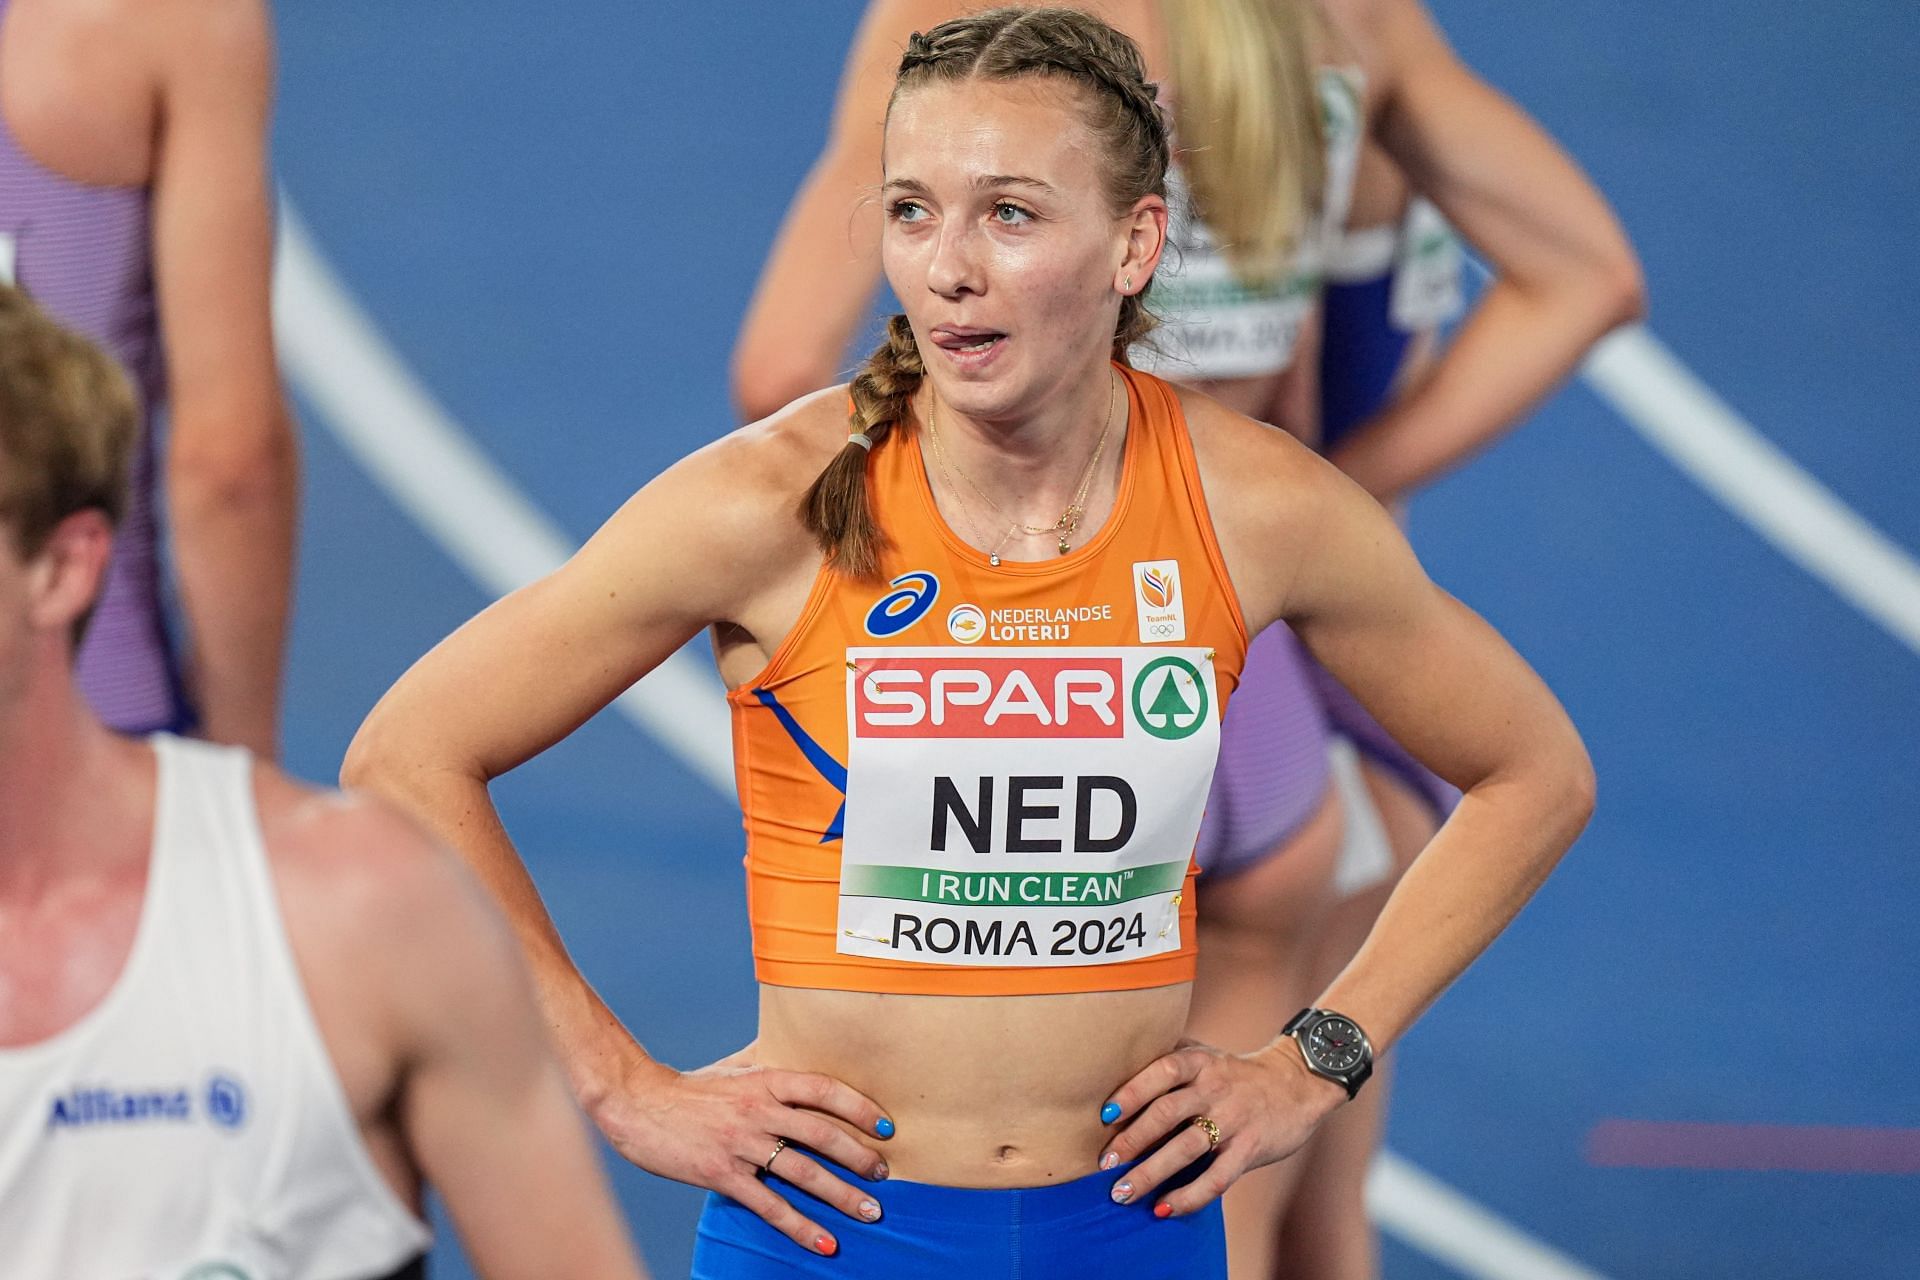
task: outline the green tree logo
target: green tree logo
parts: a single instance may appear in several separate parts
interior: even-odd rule
[[[1166,656],[1147,664],[1135,679],[1131,693],[1131,704],[1136,721],[1153,736],[1168,740],[1184,739],[1197,731],[1206,720],[1209,709],[1208,695],[1199,671],[1183,658]]]

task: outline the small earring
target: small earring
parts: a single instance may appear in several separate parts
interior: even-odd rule
[[[1123,286],[1124,288],[1130,290],[1133,285],[1133,279],[1131,275],[1129,275],[1124,279]]]

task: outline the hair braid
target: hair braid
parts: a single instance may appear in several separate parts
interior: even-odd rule
[[[870,449],[850,439],[814,482],[803,499],[804,523],[826,550],[832,567],[856,579],[873,578],[887,539],[873,516],[866,478]],[[910,402],[924,375],[924,365],[905,314],[891,316],[884,339],[848,386],[853,405],[848,420],[852,432],[864,434],[876,448],[909,413]]]

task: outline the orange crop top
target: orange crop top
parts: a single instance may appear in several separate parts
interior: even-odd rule
[[[1191,981],[1195,970],[1193,850],[1217,755],[1221,714],[1241,671],[1249,639],[1207,513],[1184,417],[1171,386],[1150,375],[1123,369],[1131,412],[1115,509],[1091,541],[1054,560],[993,564],[943,523],[912,431],[894,431],[870,452],[868,479],[876,516],[891,540],[877,582],[856,582],[823,567],[796,626],[758,677],[730,693],[737,780],[747,837],[748,896],[757,978],[771,985],[903,994],[1002,995],[1138,989]]]

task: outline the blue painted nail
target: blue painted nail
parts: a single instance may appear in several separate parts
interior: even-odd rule
[[[1122,1109],[1118,1103],[1109,1101],[1101,1109],[1100,1116],[1102,1124],[1110,1124],[1119,1118]]]
[[[895,1125],[889,1118],[883,1117],[876,1122],[875,1131],[882,1138],[891,1138],[895,1132]]]
[[[1124,1204],[1131,1198],[1133,1191],[1130,1182],[1123,1181],[1119,1183],[1112,1189],[1111,1197],[1115,1202]]]

